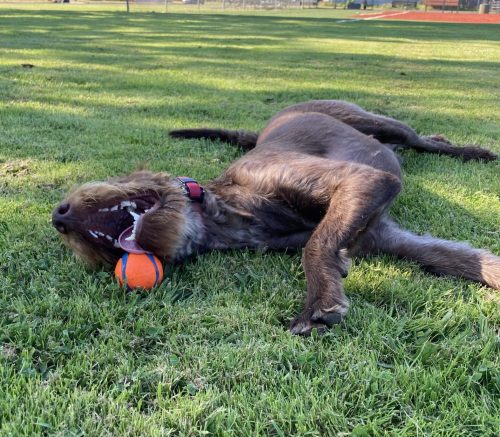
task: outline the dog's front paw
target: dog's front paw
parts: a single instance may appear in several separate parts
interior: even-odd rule
[[[334,325],[341,323],[347,312],[347,306],[340,306],[338,305],[334,308],[329,308],[328,310],[316,309],[317,310],[311,309],[305,310],[290,323],[290,332],[295,335],[309,336],[315,328],[320,335],[325,332]]]
[[[301,314],[291,322],[290,327],[290,332],[295,335],[310,336],[313,330],[316,329],[318,333],[323,334],[329,327],[323,323],[313,321],[309,318]]]

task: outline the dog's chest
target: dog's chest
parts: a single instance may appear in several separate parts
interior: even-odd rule
[[[283,201],[277,200],[266,200],[257,202],[248,202],[244,205],[238,202],[233,203],[236,210],[245,211],[245,214],[227,214],[224,221],[216,224],[210,223],[207,228],[207,237],[208,249],[253,248],[289,249],[304,247],[319,220],[315,217],[309,217],[301,211],[296,211]]]

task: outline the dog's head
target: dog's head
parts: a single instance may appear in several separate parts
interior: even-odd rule
[[[140,171],[121,178],[111,179],[107,181],[87,183],[76,188],[53,210],[52,223],[62,236],[65,242],[79,258],[94,266],[101,265],[112,268],[124,252],[118,243],[119,237],[124,230],[133,226],[135,241],[144,249],[168,261],[175,258],[176,253],[183,240],[186,211],[189,201],[184,194],[181,184],[167,174]]]

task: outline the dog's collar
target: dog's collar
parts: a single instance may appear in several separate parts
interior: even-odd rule
[[[181,183],[184,189],[186,195],[191,201],[195,202],[202,203],[204,198],[204,190],[199,183],[195,180],[191,178],[187,177],[177,177],[176,179]]]

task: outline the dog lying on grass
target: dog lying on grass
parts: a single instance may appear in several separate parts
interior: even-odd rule
[[[347,273],[350,256],[385,253],[416,261],[433,273],[466,278],[500,290],[500,257],[468,245],[414,234],[399,228],[388,215],[389,208],[401,189],[401,166],[394,149],[404,148],[459,157],[465,160],[478,159],[488,161],[496,159],[496,155],[479,147],[456,147],[441,136],[421,137],[400,121],[366,112],[356,105],[340,101],[327,100],[307,102],[288,107],[274,116],[261,133],[212,129],[189,129],[170,132],[172,137],[221,139],[238,145],[248,152],[234,163],[217,179],[207,184],[195,200],[187,195],[188,185],[166,173],[136,172],[124,177],[85,184],[74,190],[53,212],[53,224],[70,248],[81,258],[91,264],[113,267],[123,252],[117,239],[123,230],[132,226],[134,243],[158,256],[168,263],[179,262],[189,256],[216,249],[265,248],[282,250],[304,248],[302,261],[307,281],[307,294],[303,311],[291,323],[292,334],[308,335],[315,328],[322,331],[343,319],[348,309],[348,301],[343,291],[342,279]]]

